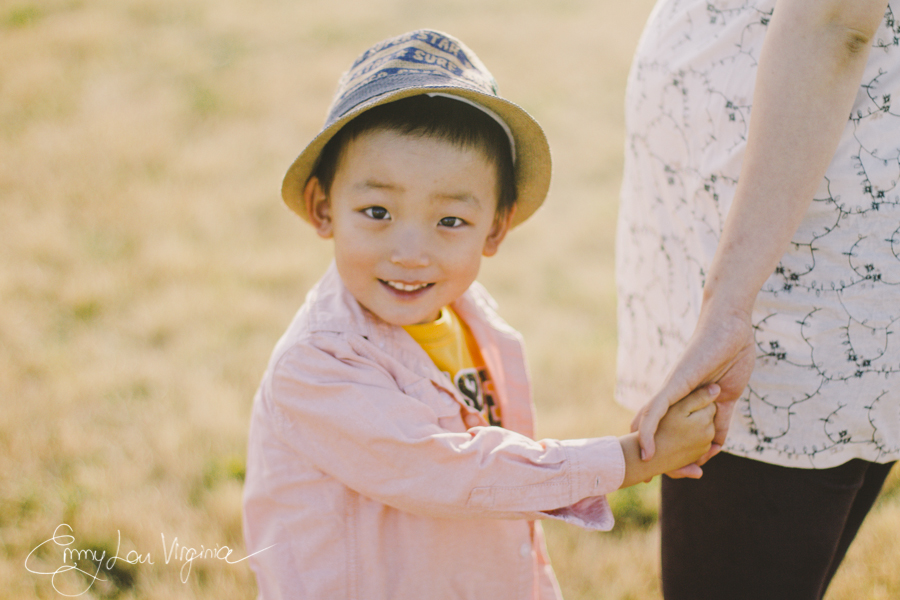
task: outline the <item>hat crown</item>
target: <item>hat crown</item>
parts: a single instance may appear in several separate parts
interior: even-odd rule
[[[313,173],[323,148],[348,122],[374,107],[416,95],[449,96],[475,106],[499,122],[509,137],[513,152],[517,197],[512,227],[527,219],[544,201],[549,187],[551,172],[550,150],[545,135],[537,122],[519,106],[501,97],[495,79],[474,52],[456,38],[445,33],[428,29],[420,29],[382,41],[362,53],[340,79],[322,130],[304,149],[289,168],[282,183],[282,196],[286,204],[301,217],[308,220],[303,191]]]
[[[326,120],[326,127],[338,120],[355,107],[371,99],[387,93],[412,87],[421,88],[445,88],[452,87],[470,90],[493,96],[498,96],[498,88],[494,78],[477,56],[460,41],[447,34],[433,30],[421,29],[386,40],[370,48],[359,56],[340,80]]]

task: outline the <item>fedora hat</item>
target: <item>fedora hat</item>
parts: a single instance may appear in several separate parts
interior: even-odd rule
[[[303,194],[304,187],[315,169],[321,153],[328,141],[349,121],[375,106],[422,94],[448,96],[475,106],[497,120],[511,139],[517,196],[517,209],[512,222],[513,227],[522,222],[537,210],[546,197],[551,177],[551,161],[549,145],[541,127],[523,108],[499,96],[495,79],[474,53],[459,40],[445,33],[426,29],[421,29],[379,42],[359,56],[341,79],[321,131],[298,156],[286,173],[282,186],[282,198],[291,210],[308,220]]]

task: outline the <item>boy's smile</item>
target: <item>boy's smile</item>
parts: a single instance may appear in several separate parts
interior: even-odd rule
[[[360,135],[348,144],[341,157],[328,196],[315,177],[311,178],[304,193],[311,220],[322,237],[334,237],[336,266],[346,287],[363,306],[391,325],[406,325],[436,321],[441,308],[460,297],[477,277],[482,256],[493,256],[508,229],[512,213],[497,217],[497,170],[480,149],[464,148],[443,140],[377,129]]]

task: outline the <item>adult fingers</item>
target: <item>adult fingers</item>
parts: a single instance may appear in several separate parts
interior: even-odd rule
[[[703,473],[701,467],[695,463],[693,463],[666,474],[668,477],[675,479],[686,478],[697,479],[701,478]]]
[[[716,443],[712,443],[709,450],[702,456],[696,461],[696,464],[702,467],[707,461],[717,454],[722,450],[722,446]]]
[[[643,460],[649,460],[655,455],[655,447],[654,436],[659,423],[662,418],[669,409],[670,403],[665,396],[658,395],[642,408],[639,415],[640,421],[638,429],[641,452],[641,456]]]
[[[714,418],[714,424],[716,429],[716,433],[713,440],[714,444],[724,445],[728,430],[730,426],[732,415],[736,402],[735,400],[724,402],[717,402],[716,407],[716,414]]]
[[[729,401],[727,402],[716,402],[716,413],[714,419],[715,433],[711,447],[696,463],[701,466],[721,451],[725,441],[730,424],[731,418],[736,401]]]

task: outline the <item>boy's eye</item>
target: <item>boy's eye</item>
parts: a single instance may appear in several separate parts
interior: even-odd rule
[[[362,212],[369,217],[376,220],[383,220],[390,219],[390,215],[388,211],[384,208],[379,206],[365,208]]]
[[[465,222],[463,219],[456,217],[443,217],[439,222],[441,226],[450,228],[454,228],[459,227],[465,224]]]

